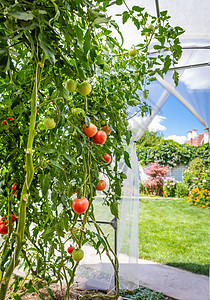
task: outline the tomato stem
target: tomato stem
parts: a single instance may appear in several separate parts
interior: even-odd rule
[[[14,254],[8,266],[0,287],[0,300],[5,300],[6,294],[8,287],[9,281],[14,269],[19,263],[19,258],[24,241],[24,235],[26,215],[26,205],[29,195],[29,189],[34,176],[34,168],[33,164],[32,151],[33,143],[35,135],[35,127],[37,108],[37,99],[38,91],[41,79],[41,76],[45,60],[45,53],[42,57],[41,63],[37,63],[36,68],[36,73],[35,80],[30,102],[31,106],[31,114],[30,121],[28,138],[26,154],[26,176],[21,195],[20,203],[18,227],[16,233],[17,237],[16,238],[16,245],[15,249]]]

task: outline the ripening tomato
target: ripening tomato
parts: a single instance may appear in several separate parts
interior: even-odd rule
[[[105,143],[107,138],[107,136],[105,132],[103,131],[97,131],[97,133],[92,137],[92,141],[96,144],[101,145]]]
[[[107,163],[108,164],[111,160],[111,156],[109,154],[105,153],[104,152],[104,157],[103,157],[105,161],[105,163]]]
[[[110,134],[112,130],[112,127],[109,126],[109,128],[107,125],[103,125],[102,128],[102,129],[106,134]]]
[[[93,124],[91,123],[89,127],[87,127],[85,123],[83,126],[83,133],[88,137],[93,137],[97,132],[97,127]]]
[[[80,214],[84,213],[87,209],[89,204],[89,202],[86,197],[82,196],[79,200],[79,198],[75,198],[72,203],[72,207],[75,213]]]
[[[101,191],[105,189],[106,187],[106,182],[103,180],[99,180],[98,184],[96,186],[96,190]]]
[[[73,254],[71,253],[73,252],[75,248],[73,246],[69,246],[71,247],[68,247],[67,251],[69,254]]]
[[[73,260],[77,261],[78,262],[83,259],[84,255],[84,251],[81,249],[74,249],[73,253],[72,251],[72,256]]]
[[[1,223],[0,226],[0,234],[4,235],[8,233],[8,226],[4,225],[6,224]]]
[[[16,218],[12,213],[11,218],[11,223],[13,224],[15,222]],[[6,219],[6,224],[8,224],[8,215]]]

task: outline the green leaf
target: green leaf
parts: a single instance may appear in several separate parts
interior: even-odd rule
[[[86,115],[85,116],[85,122],[87,127],[89,127],[91,123],[91,122],[90,118]]]
[[[45,299],[43,295],[40,291],[38,291],[39,296],[42,300],[46,300]]]
[[[122,5],[123,1],[124,0],[116,0],[115,4],[116,3],[118,5]]]
[[[30,20],[34,19],[32,18],[34,17],[32,12],[30,11],[25,12],[19,11],[9,11],[9,14],[15,18],[27,21]]]
[[[132,135],[132,132],[129,130],[127,130],[126,133],[126,142],[128,146],[130,144],[130,140]]]
[[[63,166],[61,164],[54,160],[50,160],[54,166],[55,166],[63,170]]]
[[[54,292],[48,287],[47,286],[47,290],[51,300],[53,300],[54,299],[53,294],[54,296]]]
[[[42,185],[42,192],[43,196],[46,196],[48,192],[49,186],[52,178],[51,177],[50,173],[49,173],[45,175],[44,178]]]
[[[74,165],[76,165],[75,161],[71,158],[71,156],[67,154],[63,154],[63,155],[68,161]]]
[[[145,89],[143,92],[143,96],[145,100],[148,98],[149,90]]]
[[[75,27],[77,39],[80,45],[82,44],[83,40],[83,32],[81,28],[77,25]]]
[[[144,7],[134,6],[133,5],[132,10],[139,12],[142,12],[145,8]]]
[[[40,152],[47,153],[51,153],[55,152],[55,149],[43,148],[35,148],[35,150]]]
[[[179,77],[179,73],[175,70],[173,74],[173,79],[176,87],[178,85]]]
[[[113,201],[115,202],[111,202],[110,205],[110,210],[113,215],[118,218],[118,206],[117,201]]]
[[[90,49],[91,44],[90,39],[90,33],[89,28],[86,32],[84,39],[84,43],[83,47],[85,52],[87,53]]]
[[[122,20],[123,24],[125,24],[129,18],[130,16],[128,12],[126,11],[124,11],[123,14]]]
[[[102,23],[108,23],[110,21],[111,17],[98,17],[94,20],[93,25],[93,26],[96,25],[100,25]]]
[[[130,159],[129,153],[126,151],[124,151],[124,158],[126,165],[130,168],[131,168]]]
[[[54,50],[48,42],[50,40],[43,34],[45,33],[39,33],[38,37],[40,41],[40,47],[43,49],[51,64],[55,64],[55,53],[54,55],[55,51]]]

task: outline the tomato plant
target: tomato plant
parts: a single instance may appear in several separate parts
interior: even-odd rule
[[[0,283],[0,300],[4,300],[15,268],[21,263],[28,272],[25,278],[19,278],[18,284],[14,281],[13,289],[9,290],[10,298],[19,299],[21,294],[20,287],[24,287],[25,293],[35,292],[41,297],[40,288],[65,280],[68,291],[73,283],[79,259],[72,260],[64,249],[64,240],[68,238],[75,248],[81,250],[82,245],[89,243],[95,246],[98,252],[106,250],[113,252],[98,223],[93,223],[100,234],[87,236],[86,223],[94,220],[93,203],[101,172],[109,179],[109,186],[104,198],[105,204],[109,206],[112,214],[117,217],[122,185],[125,175],[116,168],[114,175],[109,163],[111,159],[105,152],[110,152],[118,163],[124,156],[129,167],[129,156],[124,147],[125,142],[129,144],[131,133],[127,128],[126,111],[128,105],[137,105],[143,116],[149,109],[146,100],[148,93],[146,87],[149,82],[155,79],[155,74],[164,75],[170,66],[176,63],[181,53],[178,37],[183,31],[178,27],[172,28],[169,23],[167,15],[160,15],[159,19],[152,17],[152,24],[158,29],[150,33],[150,37],[156,39],[160,50],[168,49],[167,56],[160,51],[157,57],[149,57],[148,25],[151,21],[151,16],[141,10],[131,9],[127,11],[127,16],[141,32],[144,42],[134,47],[138,52],[134,59],[129,56],[128,50],[123,48],[117,39],[112,37],[111,32],[118,29],[118,25],[107,14],[107,8],[112,1],[81,1],[73,0],[33,1],[0,1],[0,32],[1,36],[0,71],[0,164],[0,214],[4,216],[11,215],[18,216],[14,226],[12,217],[8,219],[8,225],[1,222],[0,227],[2,231]],[[106,141],[106,132],[96,129],[102,126],[102,120],[113,129]],[[76,190],[78,199],[86,198],[82,208],[77,206],[71,196]],[[92,137],[93,141],[87,138],[83,132],[91,128],[90,124],[94,124],[94,130],[86,136]],[[145,99],[141,101],[138,96],[138,90],[143,92]],[[29,275],[32,276],[31,286],[26,284]],[[76,90],[74,83],[68,79],[73,79],[77,84]],[[117,266],[113,263],[117,275]],[[131,100],[138,98],[138,102]],[[71,264],[65,264],[70,260]]]

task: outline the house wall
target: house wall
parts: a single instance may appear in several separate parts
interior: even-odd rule
[[[181,182],[183,182],[183,176],[185,169],[186,171],[187,166],[186,166],[182,164],[180,165],[179,165],[169,170],[168,175],[169,176],[170,176],[174,177],[176,181]]]

